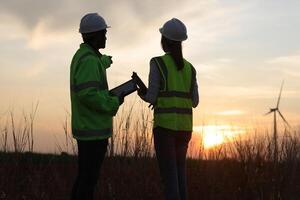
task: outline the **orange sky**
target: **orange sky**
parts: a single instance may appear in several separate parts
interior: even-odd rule
[[[272,116],[263,116],[269,108],[275,106],[281,82],[285,80],[282,96],[281,107],[282,112],[290,123],[295,126],[299,125],[300,97],[300,27],[299,17],[300,2],[290,0],[282,2],[276,1],[258,1],[244,2],[229,0],[221,1],[215,0],[174,2],[170,0],[164,1],[124,1],[117,3],[110,1],[50,1],[46,2],[29,0],[19,1],[14,0],[0,2],[0,93],[0,123],[4,124],[9,110],[14,109],[17,117],[24,111],[29,112],[33,102],[40,101],[36,122],[37,149],[45,151],[53,151],[56,136],[60,141],[63,136],[62,125],[66,112],[70,110],[69,89],[69,67],[71,58],[81,42],[78,27],[80,19],[86,12],[97,12],[104,17],[109,25],[107,47],[103,52],[113,56],[114,64],[108,71],[108,78],[110,88],[122,83],[130,78],[132,71],[136,71],[146,83],[150,58],[162,54],[158,29],[167,20],[173,17],[181,19],[187,26],[189,39],[183,44],[184,57],[192,63],[196,69],[200,94],[200,104],[194,111],[194,126],[217,124],[222,125],[233,124],[237,126],[247,127],[253,125],[271,128]],[[125,100],[128,105],[136,101],[137,97],[133,95]]]

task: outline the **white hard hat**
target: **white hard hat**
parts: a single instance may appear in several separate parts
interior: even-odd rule
[[[89,33],[98,31],[103,30],[110,27],[106,25],[106,23],[104,19],[97,13],[89,13],[82,17],[80,24],[79,32],[82,33]]]
[[[162,28],[159,29],[160,33],[165,37],[171,40],[178,41],[183,41],[187,39],[188,38],[187,34],[187,30],[185,25],[180,20],[176,18],[172,18],[172,19],[168,21],[164,24]]]

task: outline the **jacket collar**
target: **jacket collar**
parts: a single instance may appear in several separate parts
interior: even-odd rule
[[[80,48],[85,48],[97,55],[101,61],[104,65],[104,66],[106,69],[110,67],[111,65],[111,60],[110,56],[109,56],[102,54],[97,50],[96,50],[90,45],[86,43],[81,43],[80,46]]]
[[[95,49],[90,45],[86,43],[81,43],[80,46],[80,48],[86,48],[93,52],[94,53],[100,58],[101,58],[102,54],[97,50]]]

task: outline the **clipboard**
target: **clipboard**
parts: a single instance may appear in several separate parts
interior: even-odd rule
[[[143,82],[137,74],[138,73],[134,72],[133,73],[130,80],[110,90],[109,93],[112,95],[118,96],[119,97],[124,96],[124,97],[140,89],[144,95],[145,94],[147,93],[147,88]]]
[[[133,79],[130,80],[114,88],[109,91],[110,93],[111,94],[119,97],[124,96],[124,97],[134,92],[138,89],[136,84]]]

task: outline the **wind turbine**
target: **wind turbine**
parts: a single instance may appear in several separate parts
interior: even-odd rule
[[[287,121],[280,111],[279,109],[279,105],[281,97],[281,95],[283,87],[284,81],[283,81],[281,85],[281,90],[280,88],[279,96],[277,102],[277,104],[275,108],[270,108],[270,111],[264,115],[268,115],[272,113],[274,114],[274,133],[273,137],[274,141],[274,158],[277,163],[278,160],[278,143],[277,138],[278,140],[277,127],[277,114],[276,116],[277,112],[279,115],[285,123],[286,124],[290,127],[289,123]]]

